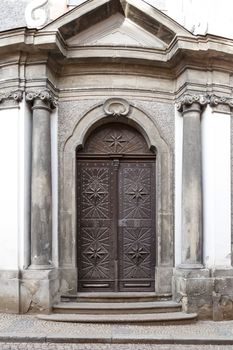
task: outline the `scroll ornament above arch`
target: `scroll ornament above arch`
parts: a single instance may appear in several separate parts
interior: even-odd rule
[[[129,114],[130,110],[130,104],[125,100],[121,98],[111,98],[107,100],[106,101],[103,106],[104,111],[106,114],[106,115],[115,117],[126,116]]]

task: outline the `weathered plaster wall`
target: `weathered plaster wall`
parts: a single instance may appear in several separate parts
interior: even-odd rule
[[[0,269],[5,270],[13,270],[18,269],[18,254],[19,214],[18,210],[19,192],[18,187],[19,175],[19,171],[18,167],[19,163],[19,111],[18,107],[13,109],[6,109],[0,110],[1,127],[0,146],[1,171],[0,192],[1,193],[0,200],[1,219],[0,222]]]
[[[19,258],[19,265],[20,269],[26,269],[30,264],[30,216],[31,198],[30,194],[31,172],[31,130],[32,126],[31,113],[29,106],[24,99],[20,104],[19,127],[18,131],[19,133],[19,156],[18,160],[19,170],[18,184],[19,198],[18,206],[19,214]]]
[[[181,262],[181,218],[182,212],[181,208],[182,202],[182,158],[183,152],[182,154],[183,146],[183,119],[179,112],[175,108],[175,267],[182,263]]]
[[[53,241],[52,248],[52,259],[53,263],[57,268],[59,263],[58,246],[58,190],[58,111],[56,108],[51,115],[51,148],[52,170],[52,243]]]
[[[10,109],[1,109],[0,112],[1,125],[0,138],[0,155],[1,163],[0,186],[0,208],[1,212],[0,229],[0,311],[5,312],[18,312],[19,308],[19,277],[18,273],[19,257],[19,230],[20,226],[19,207],[19,135],[19,111],[18,107]]]
[[[230,249],[231,245],[231,186],[230,179],[231,175],[230,148],[230,115],[226,114],[213,112],[209,105],[203,113],[201,122],[202,134],[202,156],[203,178],[203,223],[204,259],[205,266],[209,268],[216,266],[226,267],[231,265],[231,253]],[[175,169],[176,186],[175,193],[175,242],[176,266],[180,264],[181,240],[181,199],[182,177],[182,143],[183,139],[182,130],[183,121],[181,116],[176,112]]]
[[[231,185],[230,138],[230,115],[212,111],[209,105],[203,114],[202,121],[202,136],[203,158],[203,196],[204,204],[203,208],[204,212],[204,260],[206,267],[221,266],[231,266]]]

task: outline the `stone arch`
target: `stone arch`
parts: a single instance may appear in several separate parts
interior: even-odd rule
[[[63,292],[69,291],[73,293],[77,292],[77,270],[76,209],[76,150],[84,145],[85,141],[92,131],[101,124],[110,123],[117,120],[118,122],[130,125],[138,130],[144,137],[147,143],[148,147],[156,152],[156,232],[157,240],[156,244],[157,250],[156,255],[157,259],[156,263],[155,290],[158,293],[171,293],[171,280],[173,264],[173,225],[171,175],[172,161],[172,157],[169,145],[164,140],[159,129],[152,118],[143,111],[136,107],[121,99],[114,99],[113,104],[109,111],[106,107],[106,103],[96,106],[85,114],[78,122],[73,131],[67,139],[64,145],[61,163],[60,194],[59,231],[60,262],[61,272],[61,287]]]

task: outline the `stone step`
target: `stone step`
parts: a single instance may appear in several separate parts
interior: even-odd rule
[[[126,314],[130,313],[135,314],[142,314],[174,312],[181,311],[181,304],[171,301],[156,301],[152,302],[135,302],[127,303],[129,302],[119,303],[121,302],[115,303],[106,302],[108,303],[91,302],[87,303],[83,302],[79,303],[73,302],[61,302],[53,306],[53,313],[80,314],[104,314],[102,315],[111,314]]]
[[[89,314],[91,315],[83,314],[62,314],[40,315],[36,316],[40,319],[48,321],[64,322],[81,323],[101,323],[110,324],[114,323],[119,324],[165,324],[183,324],[192,323],[197,320],[197,314],[188,314],[181,312],[174,312],[170,313],[160,313],[138,314],[105,314],[97,315]]]
[[[108,293],[103,293],[98,293],[94,292],[90,293],[82,292],[84,293],[79,293],[72,295],[69,294],[61,296],[61,301],[80,302],[123,302],[127,301],[128,302],[153,301],[160,300],[162,301],[171,300],[172,295],[170,293],[164,294],[156,294],[153,292],[142,293],[140,292],[122,292],[112,293],[114,292]]]

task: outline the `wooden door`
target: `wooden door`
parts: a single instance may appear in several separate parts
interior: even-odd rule
[[[131,128],[115,124],[98,129],[87,141],[85,149],[77,154],[77,204],[78,280],[78,291],[109,291],[154,291],[155,259],[155,156],[147,149],[145,141],[137,131]]]
[[[118,230],[119,272],[119,291],[149,291],[154,290],[155,258],[155,227],[154,223],[155,207],[155,193],[154,162],[146,160],[134,161],[125,161],[120,164],[119,179],[119,226]]]

